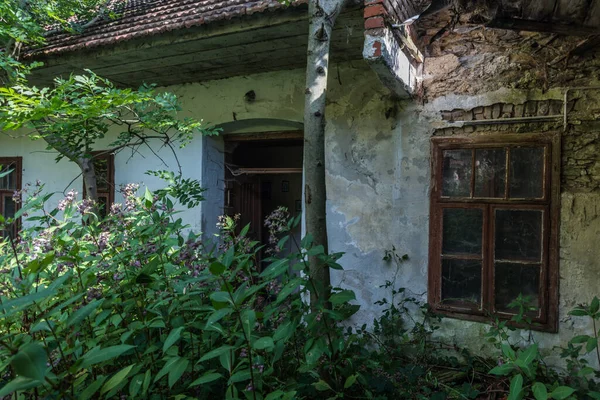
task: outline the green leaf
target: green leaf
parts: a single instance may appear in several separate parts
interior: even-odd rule
[[[511,363],[507,363],[493,368],[489,373],[495,375],[505,376],[511,373],[515,368],[514,364]]]
[[[244,310],[241,314],[241,319],[244,331],[248,337],[250,337],[254,329],[256,322],[256,314],[254,310]]]
[[[233,302],[228,292],[222,291],[218,291],[210,294],[210,299],[216,302],[223,303],[229,303],[233,305]]]
[[[518,357],[518,359],[525,363],[527,365],[533,362],[538,356],[538,345],[539,344],[535,343],[534,344],[525,349]]]
[[[106,376],[99,376],[96,380],[82,391],[78,396],[78,400],[87,400],[91,398],[100,388],[106,379]]]
[[[325,254],[324,247],[321,245],[317,245],[308,250],[307,255],[310,257]]]
[[[213,350],[212,350],[205,354],[200,358],[200,362],[208,360],[219,356],[224,353],[233,349],[235,348],[233,346],[225,345]]]
[[[210,314],[210,315],[207,321],[207,325],[211,325],[219,321],[226,316],[234,312],[235,311],[231,308],[227,307],[226,308],[222,308]]]
[[[167,337],[164,343],[163,348],[163,353],[167,351],[181,336],[182,330],[183,332],[184,327],[179,327],[172,330],[171,331]]]
[[[210,265],[209,270],[211,273],[212,274],[216,276],[220,276],[224,273],[227,268],[226,266],[221,263],[217,261],[218,262],[214,262]]]
[[[523,398],[522,387],[523,389],[523,376],[519,374],[518,374],[511,379],[510,384],[510,392],[507,400],[519,400]]]
[[[174,385],[181,377],[186,370],[189,364],[189,360],[185,358],[180,358],[172,365],[168,374],[168,382],[169,388],[172,388]]]
[[[588,311],[582,308],[576,308],[572,310],[567,314],[574,316],[585,316],[589,315]]]
[[[319,381],[313,384],[313,385],[317,391],[325,391],[332,390],[329,384],[322,380],[319,380]]]
[[[262,337],[254,342],[252,346],[254,348],[258,350],[268,349],[267,350],[267,351],[271,351],[274,346],[274,342],[272,338],[270,337]]]
[[[595,400],[600,400],[600,392],[592,391],[591,391],[587,393],[588,396]]]
[[[223,265],[227,268],[229,268],[232,264],[234,259],[235,253],[235,247],[233,246],[231,246],[227,251],[224,256],[223,259]]]
[[[66,326],[69,327],[80,323],[92,313],[102,304],[104,300],[99,300],[95,299],[86,305],[82,307],[76,311],[71,315],[69,317],[66,322]]]
[[[550,395],[552,399],[559,400],[563,400],[567,398],[576,391],[575,390],[575,389],[565,386],[560,386],[558,387],[552,391]]]
[[[591,303],[590,308],[590,314],[594,314],[598,312],[600,308],[600,301],[597,296],[594,296],[594,298]]]
[[[574,344],[578,344],[585,343],[591,338],[589,335],[580,335],[573,337],[570,342]]]
[[[548,399],[548,395],[546,387],[543,383],[539,382],[535,382],[532,387],[532,391],[534,396],[536,400],[546,400]]]
[[[330,298],[330,302],[334,305],[342,304],[352,300],[356,299],[355,293],[351,290],[343,290],[343,291],[333,294]]]
[[[289,266],[289,260],[286,258],[280,259],[270,264],[260,275],[260,277],[267,278],[274,278],[280,275],[288,270]]]
[[[17,375],[34,380],[43,381],[46,375],[47,368],[47,354],[43,346],[36,342],[32,342],[21,347],[18,353],[13,356],[11,360],[11,365]]]
[[[276,302],[276,303],[280,303],[284,300],[298,288],[304,281],[302,278],[295,278],[291,280],[290,280],[281,290],[278,295]]]
[[[101,349],[98,347],[96,347],[86,353],[82,358],[81,368],[87,368],[93,365],[116,358],[122,354],[136,347],[132,345],[115,345],[117,346],[112,346]]]
[[[348,389],[349,388],[356,382],[357,378],[357,376],[355,375],[350,375],[346,380],[344,384],[344,389]]]
[[[587,342],[586,345],[586,352],[588,352],[588,353],[592,351],[598,347],[598,340],[594,337],[590,337]]]
[[[37,387],[42,385],[44,383],[41,381],[35,380],[28,378],[19,376],[9,382],[0,389],[0,398],[3,398],[8,395],[15,392],[29,389]]]
[[[515,352],[510,345],[506,343],[502,343],[501,347],[502,351],[502,352],[506,358],[507,358],[514,361],[516,358],[516,354]]]
[[[129,386],[129,393],[131,398],[135,398],[141,389],[144,382],[144,374],[140,373],[131,379]]]
[[[219,379],[223,377],[223,375],[219,373],[215,373],[214,372],[210,373],[206,373],[201,377],[192,382],[189,386],[190,387],[206,384],[214,381]]]
[[[250,370],[243,370],[235,373],[229,378],[228,383],[229,385],[234,383],[246,381],[250,379],[251,379],[251,374]]]
[[[136,364],[132,364],[122,369],[111,377],[102,387],[101,394],[105,394],[119,385],[125,380],[127,376],[134,366]]]
[[[154,382],[156,382],[162,378],[164,376],[168,374],[173,366],[181,357],[173,357],[167,359],[164,365],[158,373],[154,379]]]

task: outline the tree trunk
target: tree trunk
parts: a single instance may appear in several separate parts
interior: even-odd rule
[[[97,184],[97,179],[95,171],[93,159],[91,158],[80,158],[76,161],[82,171],[82,175],[86,192],[86,198],[90,199],[96,202],[98,201]]]
[[[51,134],[46,134],[41,124],[34,122],[34,125],[45,141],[54,149],[60,153],[65,157],[79,166],[83,179],[86,192],[86,197],[96,202],[98,201],[97,186],[97,180],[93,160],[91,157],[86,157],[86,152],[84,151],[79,152],[72,150],[64,140],[60,136]]]
[[[304,198],[306,231],[313,236],[315,246],[322,245],[327,254],[326,201],[325,166],[325,114],[329,53],[331,37],[336,18],[345,4],[346,0],[309,0],[309,29],[307,59],[304,122],[304,157],[305,191]],[[313,307],[321,301],[328,301],[330,290],[330,279],[329,268],[316,256],[311,256],[309,260],[309,272],[316,288],[311,293],[311,303]]]

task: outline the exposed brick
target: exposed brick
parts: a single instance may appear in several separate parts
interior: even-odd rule
[[[557,115],[562,114],[563,108],[563,102],[559,100],[551,100],[550,103],[550,114],[553,115]]]
[[[476,120],[483,120],[484,118],[484,108],[480,106],[479,107],[475,107],[473,110],[473,118]]]
[[[495,119],[500,118],[502,109],[502,104],[498,103],[497,103],[492,106],[492,118]]]
[[[377,16],[382,16],[386,14],[386,11],[383,6],[384,5],[378,4],[370,6],[369,6],[364,9],[364,17],[365,19]]]
[[[515,105],[514,112],[514,117],[522,117],[524,113],[524,108],[525,110],[524,104],[517,104],[519,105]]]
[[[365,29],[369,29],[382,28],[385,26],[383,17],[374,17],[365,20]]]
[[[452,113],[449,111],[443,111],[441,112],[442,120],[448,121],[451,121],[452,119]]]
[[[473,119],[473,112],[469,110],[465,111],[464,111],[463,115],[462,120],[467,121],[472,121]]]
[[[512,116],[514,109],[514,105],[512,104],[503,104],[502,107],[502,116],[503,118],[507,118],[512,117]]]
[[[476,126],[467,125],[463,127],[464,132],[468,134],[469,133],[470,133],[474,132],[476,128],[474,127]]]
[[[535,116],[537,115],[537,102],[533,101],[527,101],[525,104],[525,115],[526,117]]]
[[[484,119],[492,119],[492,108],[491,106],[488,106],[484,107]]]
[[[550,106],[549,101],[540,101],[538,104],[538,109],[537,111],[538,115],[548,115]]]
[[[452,113],[452,120],[455,121],[460,121],[463,119],[464,111],[462,110],[453,110]]]

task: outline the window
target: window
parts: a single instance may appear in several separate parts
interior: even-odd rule
[[[0,158],[0,172],[5,173],[3,172],[12,171],[8,174],[0,178],[0,214],[5,218],[13,218],[19,206],[13,199],[13,196],[15,191],[21,190],[21,182],[22,160],[20,157],[13,157],[11,158]],[[16,225],[15,223],[11,230],[0,230],[0,237],[6,237],[7,234],[11,234],[14,238],[18,230],[18,220]]]
[[[500,138],[432,138],[433,175],[431,197],[429,282],[429,302],[439,312],[460,318],[485,321],[491,315],[508,319],[517,312],[508,305],[521,294],[529,300],[529,305],[536,309],[529,314],[535,329],[555,331],[557,326],[558,272],[558,259],[559,149],[558,135],[504,135]]]
[[[97,188],[100,217],[104,217],[109,214],[110,208],[114,201],[114,155],[103,152],[93,152],[92,154],[97,181]],[[86,197],[85,185],[84,184],[83,193],[83,197]]]

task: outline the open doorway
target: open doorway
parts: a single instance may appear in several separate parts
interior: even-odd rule
[[[302,185],[303,141],[301,132],[225,135],[225,176],[226,186],[224,203],[226,215],[240,214],[239,229],[250,223],[249,237],[266,245],[270,234],[264,224],[265,218],[280,206],[286,207],[292,217],[302,213]],[[281,254],[286,254],[295,249],[294,240],[287,243]],[[300,225],[292,233],[299,244],[300,238]],[[264,257],[264,253],[258,258]]]

